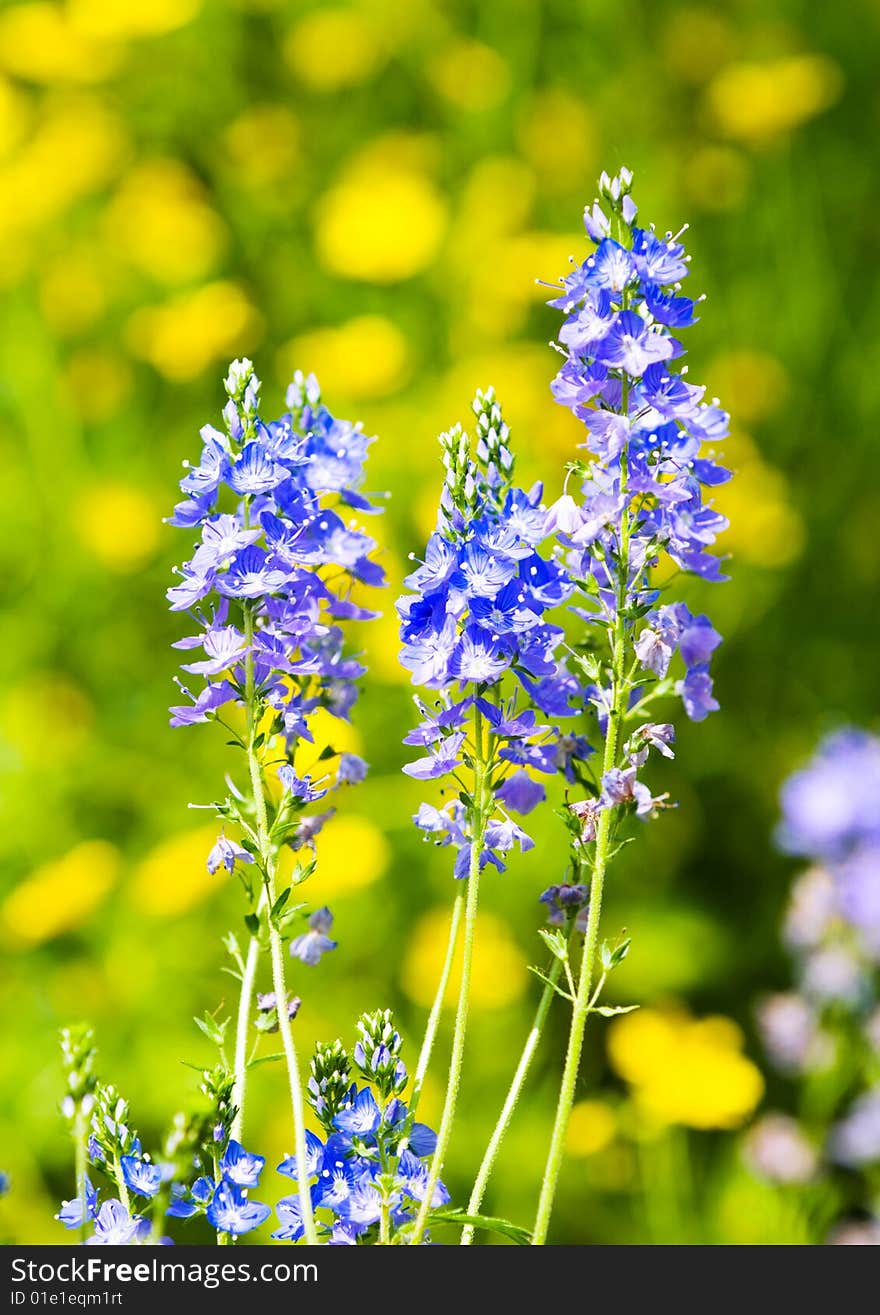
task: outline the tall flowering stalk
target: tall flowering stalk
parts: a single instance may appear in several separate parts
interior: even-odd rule
[[[791,776],[782,789],[781,847],[813,863],[794,883],[782,933],[795,967],[794,989],[766,997],[759,1006],[758,1021],[773,1066],[797,1083],[795,1115],[769,1111],[753,1126],[746,1143],[747,1159],[758,1176],[796,1192],[810,1218],[837,1223],[828,1240],[880,1242],[880,739],[865,732],[845,729],[826,738],[811,762]]]
[[[525,773],[526,766],[551,775],[589,748],[575,737],[564,746],[554,728],[539,722],[536,711],[559,706],[563,715],[571,715],[570,698],[578,689],[555,656],[564,632],[546,621],[546,613],[570,597],[573,585],[559,562],[542,558],[535,549],[546,535],[540,485],[527,492],[513,485],[514,463],[507,426],[492,390],[475,397],[476,438],[457,427],[440,437],[446,474],[435,533],[430,536],[422,562],[405,582],[413,592],[400,600],[402,660],[416,684],[432,692],[430,702],[416,701],[422,720],[405,742],[423,749],[425,755],[403,769],[416,780],[443,782],[453,796],[441,804],[423,803],[414,821],[434,843],[452,848],[454,877],[467,881],[466,895],[455,898],[446,968],[431,1017],[417,1072],[423,1078],[464,905],[462,970],[454,1026],[446,1096],[427,1188],[409,1240],[420,1243],[452,1132],[462,1072],[481,872],[488,866],[504,871],[504,855],[516,846],[527,851],[534,843],[507,810],[526,812],[544,797],[544,788]]]
[[[358,491],[369,440],[357,426],[335,419],[321,402],[317,381],[297,374],[287,393],[288,413],[267,423],[259,415],[260,384],[249,361],[234,361],[225,383],[224,430],[204,426],[201,457],[180,482],[186,499],[175,508],[172,524],[201,532],[199,542],[168,595],[172,609],[190,612],[200,632],[176,645],[205,654],[183,668],[205,682],[197,694],[180,685],[189,701],[172,709],[172,725],[185,726],[216,719],[245,754],[248,781],[215,806],[219,817],[236,825],[240,841],[221,835],[208,858],[208,867],[239,874],[250,906],[245,919],[250,938],[243,955],[234,936],[227,941],[241,984],[235,1042],[232,1133],[241,1136],[259,956],[266,945],[271,963],[272,991],[260,998],[261,1026],[279,1030],[288,1072],[297,1156],[305,1165],[307,1152],[298,1059],[290,1021],[299,1004],[286,987],[285,950],[310,965],[335,944],[327,936],[333,919],[326,909],[313,912],[307,931],[292,936],[302,905],[289,903],[292,890],[312,875],[314,840],[330,812],[306,815],[305,808],[324,799],[330,790],[362,779],[367,766],[354,755],[316,754],[309,718],[320,708],[346,719],[356,696],[361,663],[345,656],[340,621],[372,616],[350,600],[353,583],[381,584],[383,571],[369,558],[376,543],[344,519],[339,512],[375,510]],[[278,862],[284,844],[299,854],[290,884],[278,890]],[[311,1243],[316,1235],[305,1175],[300,1176],[300,1192],[305,1235]],[[239,709],[237,725],[226,720],[230,709]]]
[[[572,852],[589,885],[589,907],[582,953],[571,984],[572,1018],[559,1098],[533,1234],[536,1245],[546,1241],[575,1091],[587,1018],[591,1012],[608,1012],[597,1001],[616,952],[600,947],[599,932],[605,881],[620,825],[629,814],[646,820],[665,804],[639,776],[651,750],[672,757],[673,726],[653,721],[655,704],[677,693],[689,718],[697,722],[716,709],[708,663],[720,637],[705,616],[693,616],[683,602],[661,602],[654,571],[665,554],[677,568],[711,582],[723,579],[717,558],[708,550],[727,521],[704,500],[704,490],[730,477],[705,448],[726,436],[729,416],[671,364],[684,353],[675,334],[695,321],[695,303],[679,291],[689,263],[678,234],[662,237],[637,225],[629,170],[613,178],[600,178],[601,199],[585,212],[585,229],[597,248],[563,280],[561,293],[550,302],[566,315],[558,343],[565,358],[552,391],[584,423],[591,460],[573,465],[568,476],[580,483],[580,499],[566,491],[551,510],[548,527],[555,530],[582,598],[577,612],[588,628],[578,661],[590,681],[583,712],[595,718],[602,741],[600,776],[584,799],[570,805],[578,824]],[[684,668],[678,680],[670,672],[676,651]]]

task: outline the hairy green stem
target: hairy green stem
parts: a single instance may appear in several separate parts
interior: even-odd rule
[[[295,1150],[298,1167],[298,1192],[306,1243],[314,1245],[318,1242],[306,1171],[307,1155],[304,1106],[297,1054],[287,1007],[288,995],[285,973],[283,942],[280,933],[273,922],[272,913],[277,897],[275,881],[275,860],[269,830],[262,770],[256,747],[255,693],[252,648],[254,621],[252,609],[244,604],[245,640],[248,647],[246,662],[247,756],[255,809],[256,831],[264,882],[273,984],[280,1035],[285,1056],[294,1126]]]
[[[422,1241],[436,1188],[450,1141],[458,1100],[469,1010],[472,966],[479,893],[480,863],[491,801],[487,799],[488,766],[485,755],[482,713],[478,704],[474,703],[474,782],[472,806],[471,849],[465,912],[461,976],[453,1035],[446,1097],[438,1131],[437,1144],[432,1159],[429,1177],[410,1240],[410,1245],[417,1245]]]
[[[88,1165],[88,1119],[83,1109],[83,1099],[77,1102],[74,1124],[75,1180],[78,1198],[80,1203],[81,1213],[79,1228],[80,1241],[85,1243],[88,1223],[86,1196],[86,1181]]]
[[[523,1088],[549,1012],[563,968],[563,962],[555,957],[535,1014],[534,1020],[501,1111],[477,1174],[466,1210],[468,1215],[475,1215],[479,1213],[485,1191],[499,1152]],[[462,1233],[460,1245],[471,1245],[474,1237],[474,1227],[467,1224]]]
[[[406,1148],[421,1096],[434,1045],[457,946],[461,920],[465,902],[463,893],[458,892],[453,905],[445,958],[429,1015],[413,1081],[412,1090],[409,1102],[406,1131],[399,1147],[400,1152]]]
[[[567,1131],[574,1100],[586,1025],[591,1006],[591,993],[596,959],[605,880],[610,850],[613,810],[606,808],[599,814],[590,887],[590,901],[587,927],[558,1103],[532,1237],[532,1245],[542,1245],[546,1240],[564,1154]],[[616,766],[623,718],[626,710],[626,623],[624,612],[628,588],[630,520],[626,505],[621,518],[617,607],[612,642],[612,695],[603,759],[603,776]],[[620,459],[620,489],[625,497],[628,468],[625,448]],[[624,386],[623,411],[627,408],[627,390]]]
[[[259,955],[259,943],[257,937],[250,937],[241,983],[237,1016],[234,1061],[233,1103],[236,1111],[231,1127],[231,1137],[240,1142],[243,1136],[244,1112],[246,1093],[250,1021]],[[257,910],[258,914],[262,905],[262,898]]]

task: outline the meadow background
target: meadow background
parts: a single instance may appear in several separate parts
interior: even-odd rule
[[[308,895],[336,912],[339,951],[295,976],[300,1044],[351,1032],[361,1007],[392,1004],[414,1052],[436,975],[452,891],[446,855],[423,844],[410,822],[423,790],[399,774],[413,713],[406,674],[398,668],[393,602],[407,563],[431,529],[440,479],[436,433],[467,413],[474,387],[495,384],[514,432],[523,483],[542,476],[553,499],[581,431],[549,394],[556,320],[534,278],[554,279],[586,251],[580,219],[601,168],[632,167],[642,216],[664,229],[692,222],[693,290],[708,293],[701,324],[687,336],[693,374],[733,412],[733,436],[724,450],[738,477],[717,499],[730,518],[731,583],[691,594],[726,636],[716,664],[722,712],[700,727],[685,726],[662,783],[680,803],[620,856],[608,896],[607,934],[626,926],[634,941],[614,994],[652,1006],[640,1037],[593,1026],[555,1224],[557,1242],[803,1240],[805,1221],[743,1168],[736,1134],[758,1099],[755,999],[788,979],[776,929],[794,867],[772,849],[779,783],[830,725],[876,721],[880,491],[876,476],[880,359],[876,145],[879,0],[852,0],[846,11],[801,0],[734,0],[710,4],[356,0],[337,5],[264,0],[70,0],[0,5],[0,477],[2,481],[0,656],[0,1162],[14,1189],[0,1204],[0,1238],[14,1242],[62,1241],[53,1213],[72,1188],[69,1149],[59,1114],[58,1026],[85,1016],[97,1026],[101,1072],[129,1095],[146,1142],[193,1096],[197,1077],[179,1061],[208,1062],[211,1050],[189,1019],[229,996],[219,938],[241,919],[237,889],[203,867],[216,827],[186,805],[215,798],[228,762],[219,728],[168,729],[180,622],[165,611],[164,591],[189,537],[162,524],[202,423],[217,420],[226,361],[246,352],[258,363],[267,412],[278,413],[292,368],[317,370],[330,408],[375,432],[368,485],[393,494],[378,530],[390,579],[382,620],[362,629],[371,678],[344,746],[363,752],[373,770],[320,839],[320,870]],[[535,852],[486,881],[465,1087],[446,1180],[461,1199],[499,1106],[537,994],[525,964],[540,961],[538,892],[558,877],[565,836],[547,809]],[[528,1224],[546,1149],[565,1027],[560,1008],[494,1181],[490,1208]],[[291,1145],[282,1071],[267,1067],[251,1082],[248,1145],[277,1157]],[[730,1019],[693,1030],[687,1014]],[[436,1112],[443,1064],[426,1099]]]

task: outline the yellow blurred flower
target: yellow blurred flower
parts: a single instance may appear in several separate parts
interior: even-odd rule
[[[29,766],[45,762],[46,745],[51,743],[53,763],[62,763],[74,756],[86,741],[93,719],[92,705],[84,692],[66,676],[51,672],[37,673],[8,690],[0,707],[0,727],[3,739],[14,749],[20,760]]]
[[[512,156],[495,155],[484,157],[477,161],[461,189],[455,227],[449,244],[457,262],[467,268],[481,253],[487,241],[516,234],[527,224],[532,211],[536,190],[536,177],[532,167]],[[494,204],[486,205],[486,196],[491,196]]]
[[[137,267],[160,282],[174,284],[203,277],[214,268],[226,245],[226,232],[223,223],[208,204],[200,183],[182,163],[172,159],[156,159],[137,164],[123,180],[106,213],[105,230],[111,243]]]
[[[743,202],[747,191],[749,178],[749,163],[742,152],[727,146],[713,145],[700,148],[687,159],[682,169],[683,187],[691,201],[703,209],[710,211],[723,211],[735,209]]]
[[[364,627],[360,641],[363,647],[366,662],[373,677],[384,682],[411,687],[410,673],[400,665],[400,621],[394,606],[387,602],[378,604],[377,610],[382,614]],[[392,553],[383,553],[381,560],[386,571],[388,583],[386,598],[397,597],[403,589],[403,577],[410,568],[408,563],[405,571],[402,563]],[[375,597],[357,600],[367,606],[375,606]],[[436,500],[433,511],[436,517]]]
[[[316,373],[327,393],[338,393],[356,401],[383,397],[399,389],[406,380],[409,372],[409,352],[406,338],[392,321],[377,315],[362,315],[336,327],[319,328],[298,337],[279,351],[279,369],[283,379],[289,380],[295,367]]]
[[[47,83],[90,83],[99,81],[114,73],[124,49],[117,45],[94,39],[71,22],[69,14],[61,5],[41,2],[13,5],[0,15],[0,68],[28,80]]]
[[[331,272],[351,278],[378,283],[391,283],[410,278],[433,263],[447,226],[446,202],[431,178],[413,163],[408,149],[376,150],[376,143],[347,165],[338,179],[320,199],[316,209],[316,247],[321,261]]]
[[[351,722],[334,716],[324,708],[319,708],[309,715],[309,727],[314,739],[312,745],[302,741],[297,764],[298,769],[311,771],[313,775],[321,771],[321,764],[314,765],[322,752],[330,746],[338,752],[361,753],[363,747],[360,734],[356,726]]]
[[[74,528],[80,542],[106,567],[121,574],[137,570],[155,553],[161,520],[159,511],[150,498],[137,487],[115,481],[100,481],[78,492],[74,515]]]
[[[190,22],[202,7],[202,0],[67,0],[66,8],[72,26],[84,35],[101,39],[136,38],[160,35],[180,28]]]
[[[502,240],[486,249],[484,255],[471,271],[469,294],[469,315],[471,324],[478,329],[481,337],[507,335],[520,327],[531,305],[544,303],[551,294],[537,279],[552,281],[568,271],[573,244],[570,236],[539,232],[525,232]],[[548,389],[553,371],[553,361],[547,358],[545,385]]]
[[[756,565],[773,568],[785,566],[799,555],[803,548],[805,531],[801,516],[788,500],[788,486],[783,474],[763,461],[753,443],[744,435],[738,433],[725,442],[724,461],[736,473],[731,481],[715,490],[714,506],[731,521],[720,542],[721,549]]]
[[[0,75],[0,161],[9,154],[19,143],[27,130],[30,119],[30,107],[27,97],[5,78]]]
[[[341,7],[318,9],[300,19],[286,36],[283,49],[285,60],[300,81],[319,91],[330,92],[362,83],[370,78],[384,60],[384,51],[380,31],[367,14]]]
[[[52,101],[51,106],[31,137],[17,154],[0,167],[0,192],[16,198],[16,204],[0,208],[0,242],[9,235],[28,230],[53,220],[77,200],[105,184],[115,171],[122,157],[125,141],[119,119],[96,98],[79,92]]]
[[[526,106],[518,121],[517,138],[521,151],[543,183],[566,190],[572,187],[572,181],[590,174],[594,168],[597,150],[597,130],[594,118],[583,101],[561,88],[549,88],[536,93]]]
[[[839,97],[843,84],[843,76],[839,66],[825,55],[800,54],[761,63],[739,63],[728,66],[717,75],[707,89],[707,103],[715,122],[728,136],[750,143],[758,144],[791,130],[830,107]]]
[[[135,356],[148,362],[169,379],[179,382],[195,378],[210,364],[248,351],[261,334],[262,320],[241,288],[232,282],[219,281],[177,296],[162,306],[142,308],[129,319],[126,329],[126,342]]]
[[[505,922],[490,913],[481,913],[478,918],[472,972],[471,1002],[474,1009],[496,1009],[515,1003],[525,992],[527,975],[522,956]],[[435,908],[422,915],[412,931],[402,970],[402,986],[406,994],[419,1005],[429,1007],[433,1002],[448,943],[450,912],[448,908]],[[447,1008],[455,1007],[460,979],[462,943],[460,939],[444,1003]]]
[[[252,188],[264,188],[283,180],[292,173],[299,157],[300,130],[296,117],[284,105],[264,104],[250,107],[229,124],[223,135],[223,141],[237,180]]]
[[[583,1100],[575,1104],[572,1109],[566,1139],[566,1150],[571,1157],[584,1158],[592,1155],[602,1150],[611,1143],[616,1133],[617,1121],[614,1110],[605,1103],[597,1100]]]
[[[227,881],[238,879],[228,877],[224,868],[214,875],[207,873],[206,861],[220,831],[220,823],[214,823],[174,835],[154,848],[137,867],[128,889],[130,901],[141,911],[154,916],[173,917],[187,912],[213,893],[219,893]]]
[[[764,1083],[758,1068],[742,1053],[743,1035],[734,1021],[717,1015],[695,1020],[683,1012],[655,1009],[642,1009],[615,1020],[609,1031],[608,1052],[613,1067],[633,1088],[637,1104],[645,1114],[662,1124],[680,1124],[699,1129],[738,1127],[748,1118],[762,1096]]]
[[[36,945],[81,925],[108,894],[118,875],[121,859],[118,850],[107,841],[92,840],[80,843],[65,855],[42,866],[12,890],[0,910],[0,921],[13,938],[23,944]]]
[[[379,827],[367,817],[354,814],[336,815],[324,828],[316,841],[318,866],[309,886],[309,899],[314,889],[316,901],[330,903],[339,898],[356,892],[376,881],[385,873],[389,858],[388,843]]]
[[[64,378],[76,411],[83,420],[90,422],[101,422],[115,415],[130,393],[132,382],[131,366],[119,353],[98,348],[82,348],[71,355],[64,371]]]
[[[505,61],[495,49],[478,41],[458,37],[444,47],[428,64],[428,77],[438,92],[458,108],[473,111],[488,110],[498,105],[507,94],[510,86],[510,71]]]
[[[676,9],[669,19],[662,41],[664,63],[677,78],[693,83],[705,82],[737,53],[737,36],[730,22],[722,13],[707,7],[687,6]]]
[[[710,390],[718,393],[724,406],[734,414],[738,421],[749,423],[763,419],[777,411],[787,396],[789,383],[785,369],[777,359],[767,354],[748,350],[737,350],[724,353],[713,361],[708,372]]]
[[[55,332],[64,336],[80,334],[94,325],[104,312],[107,302],[107,292],[101,266],[96,253],[91,254],[86,250],[67,250],[60,258],[44,264],[40,289],[40,305],[48,323]]]

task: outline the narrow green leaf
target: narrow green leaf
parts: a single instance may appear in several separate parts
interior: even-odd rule
[[[540,928],[538,933],[554,957],[564,963],[568,957],[568,947],[564,935],[557,929]]]
[[[631,938],[627,937],[611,952],[611,967],[615,967],[624,960],[629,951],[631,944]]]
[[[216,1044],[220,1044],[223,1038],[222,1033],[218,1028],[214,1020],[207,1016],[205,1020],[195,1016],[193,1020],[202,1033],[210,1040]]]
[[[552,987],[559,996],[573,1004],[575,1003],[573,996],[561,988],[558,983],[555,983],[541,971],[537,967],[529,965],[529,971],[532,973],[547,985]]]
[[[292,887],[288,886],[280,893],[272,907],[271,914],[273,921],[279,916],[290,896]]]
[[[617,1015],[626,1014],[641,1007],[637,1004],[629,1006],[593,1006],[589,1012],[597,1014],[604,1017],[611,1017]]]
[[[529,1245],[531,1241],[531,1233],[526,1229],[516,1225],[505,1219],[477,1214],[469,1214],[463,1210],[451,1208],[431,1211],[428,1217],[429,1225],[446,1223],[463,1227],[470,1225],[474,1228],[504,1236],[519,1245]]]

